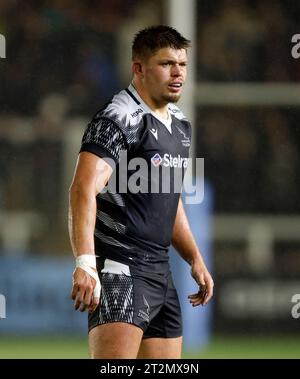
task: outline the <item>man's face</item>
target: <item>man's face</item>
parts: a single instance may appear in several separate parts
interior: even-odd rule
[[[169,48],[162,48],[149,58],[142,61],[143,75],[143,86],[151,100],[156,106],[163,106],[170,102],[175,103],[179,100],[182,90],[183,85],[186,79],[187,69],[187,56],[185,48],[180,50]]]

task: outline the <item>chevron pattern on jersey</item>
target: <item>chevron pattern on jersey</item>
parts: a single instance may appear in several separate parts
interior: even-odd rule
[[[109,193],[111,192],[102,193],[102,192],[98,194],[98,196],[99,198],[105,200],[109,202],[117,205],[120,206],[124,207],[125,205],[125,203],[121,195],[117,193]]]
[[[102,284],[101,293],[101,301],[99,309],[99,323],[101,324],[109,322],[122,322],[133,323],[133,282],[132,277],[126,275],[122,275],[107,273],[103,273],[101,283]]]
[[[126,142],[130,145],[134,144],[137,140],[137,133],[139,129],[140,125],[138,124],[134,124],[140,119],[138,118],[134,121],[128,122],[127,118],[126,117],[120,118],[120,114],[116,112],[116,109],[112,106],[114,105],[109,105],[107,109],[103,112],[104,115],[115,122],[119,127],[122,131],[126,138]],[[124,90],[118,95],[121,96],[127,96]],[[128,107],[124,108],[128,110]]]
[[[125,225],[122,224],[116,221],[106,213],[99,210],[97,210],[97,218],[107,226],[111,229],[116,231],[118,233],[125,234],[126,229]]]
[[[111,246],[121,247],[128,250],[130,249],[130,246],[126,244],[122,243],[118,241],[114,238],[110,236],[103,234],[100,230],[96,229],[95,228],[94,235],[97,237],[103,242],[106,244],[113,245]]]
[[[89,123],[88,127],[85,132],[82,139],[82,144],[89,143],[93,143],[99,145],[103,147],[117,160],[119,160],[120,151],[126,149],[126,146],[123,135],[119,127],[115,123],[108,119],[103,117],[96,117]]]

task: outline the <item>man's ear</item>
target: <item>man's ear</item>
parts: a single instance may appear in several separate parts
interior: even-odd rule
[[[141,63],[142,62],[136,61],[135,60],[132,64],[132,70],[135,75],[139,76],[143,76],[143,67]]]

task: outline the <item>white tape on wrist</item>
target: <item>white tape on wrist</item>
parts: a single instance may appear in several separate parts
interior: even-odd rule
[[[95,279],[96,283],[93,293],[94,298],[100,298],[101,285],[100,282],[98,274],[93,270],[96,269],[96,256],[93,254],[82,254],[84,255],[79,255],[76,259],[76,268],[80,268],[85,271],[91,276]]]
[[[83,254],[76,257],[76,267],[78,267],[82,265],[86,265],[96,269],[96,256],[93,254]]]

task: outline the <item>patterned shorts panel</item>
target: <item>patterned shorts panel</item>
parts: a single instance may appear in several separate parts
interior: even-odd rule
[[[116,322],[123,322],[136,325],[142,329],[144,333],[144,338],[157,337],[167,338],[172,337],[178,337],[182,335],[182,326],[181,311],[176,289],[175,289],[170,271],[164,275],[151,273],[139,272],[122,264],[108,260],[105,260],[103,269],[98,269],[102,288],[101,287],[100,305],[93,313],[89,314],[89,330],[99,325]]]

